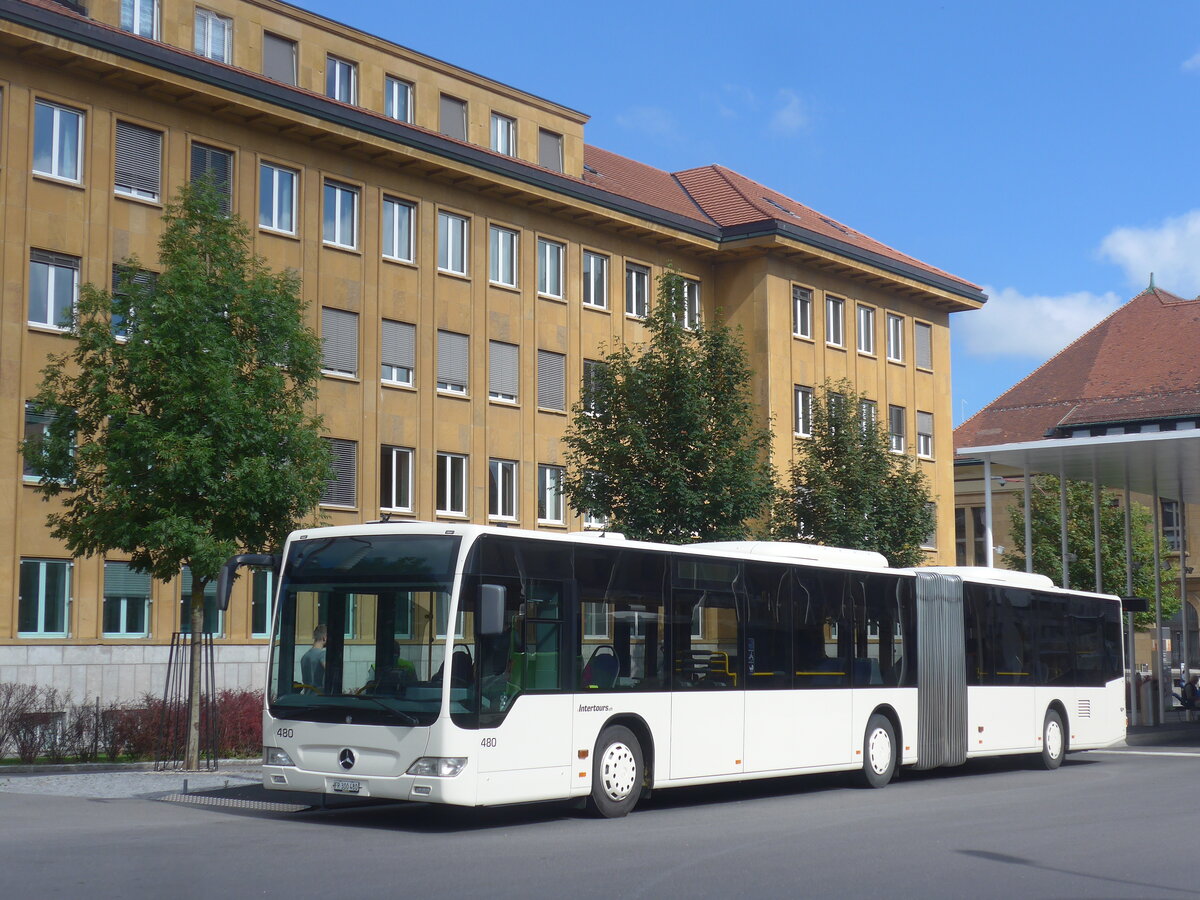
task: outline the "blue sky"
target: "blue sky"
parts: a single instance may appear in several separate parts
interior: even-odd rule
[[[955,424],[977,411],[1147,284],[1152,270],[1157,285],[1189,298],[1200,294],[1200,2],[1167,2],[848,2],[624,2],[550,5],[512,0],[503,4],[300,1],[305,8],[589,114],[585,137],[592,144],[670,171],[711,163],[723,164],[924,261],[984,286],[992,299],[984,311],[952,316]]]

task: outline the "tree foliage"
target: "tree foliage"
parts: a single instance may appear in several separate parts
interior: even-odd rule
[[[894,567],[916,566],[923,558],[921,546],[936,527],[927,480],[914,457],[891,452],[887,435],[875,417],[865,418],[862,410],[869,399],[845,380],[825,383],[813,396],[811,437],[799,439],[788,485],[776,505],[772,531],[778,539],[800,539],[827,545],[880,552]]]
[[[645,322],[651,338],[644,345],[620,345],[607,354],[585,385],[585,396],[576,406],[564,440],[568,465],[564,491],[573,508],[608,520],[609,526],[634,538],[679,543],[691,541],[739,539],[747,535],[747,522],[766,512],[775,488],[769,457],[769,431],[757,425],[749,388],[751,376],[740,334],[721,321],[684,328],[684,279],[670,271],[658,279],[657,301]]]
[[[1030,506],[1032,527],[1033,571],[1045,575],[1060,585],[1062,576],[1060,480],[1051,474],[1033,477]],[[1086,482],[1067,481],[1068,582],[1071,589],[1095,591],[1094,501],[1092,485]],[[1119,494],[1102,490],[1100,508],[1101,572],[1103,592],[1120,595],[1127,594],[1124,513]],[[1131,503],[1131,556],[1133,572],[1133,595],[1153,599],[1155,590],[1153,520],[1152,512],[1141,504]],[[1004,556],[1008,568],[1025,571],[1025,520],[1023,503],[1013,506],[1010,537],[1014,550]],[[1178,571],[1164,567],[1162,578],[1162,616],[1164,622],[1179,612]],[[1135,624],[1140,628],[1154,627],[1154,612],[1152,603],[1150,612],[1135,614]]]

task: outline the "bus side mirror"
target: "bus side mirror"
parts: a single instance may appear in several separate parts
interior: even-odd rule
[[[279,560],[275,555],[259,554],[241,554],[232,557],[226,562],[219,572],[217,582],[217,595],[216,600],[218,609],[223,611],[228,609],[232,586],[237,577],[237,569],[243,566],[268,567],[278,574],[279,566]]]
[[[1129,613],[1149,612],[1149,599],[1135,596],[1122,596],[1121,601],[1123,612]]]
[[[484,584],[479,587],[478,607],[479,613],[477,627],[480,635],[498,635],[504,633],[504,616],[506,596],[506,589],[503,585]]]

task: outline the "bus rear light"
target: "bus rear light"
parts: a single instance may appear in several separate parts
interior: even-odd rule
[[[461,773],[467,762],[467,758],[455,757],[450,758],[428,757],[422,757],[412,764],[407,771],[408,775],[442,777],[454,777]]]
[[[281,748],[268,746],[264,746],[264,765],[277,766],[294,766],[295,764],[289,755]]]

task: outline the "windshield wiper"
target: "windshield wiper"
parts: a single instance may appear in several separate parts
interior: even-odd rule
[[[384,710],[394,715],[407,724],[414,726],[420,724],[418,719],[410,714],[401,710],[395,709],[387,704],[382,700],[373,696],[361,694],[357,695],[342,695],[352,699],[372,702]]]

